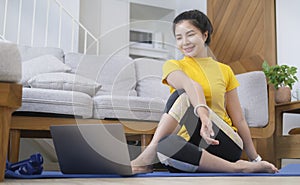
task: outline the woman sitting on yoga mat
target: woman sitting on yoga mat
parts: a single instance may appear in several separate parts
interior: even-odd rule
[[[248,125],[243,115],[237,93],[238,82],[230,67],[226,65],[216,61],[208,55],[208,48],[213,30],[211,23],[207,16],[198,10],[190,10],[182,13],[176,17],[173,23],[173,30],[176,40],[176,44],[180,51],[184,54],[184,58],[180,60],[169,60],[164,64],[162,82],[170,87],[172,94],[168,100],[166,108],[151,142],[147,148],[132,162],[132,168],[135,173],[141,173],[153,171],[151,167],[157,156],[161,163],[171,172],[265,172],[274,173],[279,170],[272,164],[266,161],[262,161],[261,157],[257,153],[252,141]],[[250,161],[240,160],[240,157],[244,147]]]

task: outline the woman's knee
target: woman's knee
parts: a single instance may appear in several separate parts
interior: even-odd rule
[[[179,89],[175,91],[171,94],[166,103],[165,111],[167,114],[177,99],[184,93],[185,93],[184,89]]]
[[[172,101],[172,104],[167,105],[165,110],[166,112],[167,113],[173,117],[179,122],[183,117],[187,111],[191,104],[189,100],[188,95],[185,93],[184,93],[177,97],[175,101]]]
[[[161,139],[158,144],[157,149],[157,153],[160,153],[169,157],[171,157],[179,151],[186,143],[186,141],[181,137],[175,134],[171,134]]]
[[[169,135],[161,140],[158,145],[157,151],[157,155],[161,163],[165,165],[166,166],[174,168],[183,171],[190,172],[194,172],[198,167],[199,162],[202,154],[202,150],[200,150],[197,146],[190,143],[185,140],[181,137],[177,135]]]

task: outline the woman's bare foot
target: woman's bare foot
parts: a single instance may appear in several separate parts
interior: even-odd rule
[[[243,160],[240,160],[236,162],[236,164],[238,167],[238,172],[249,173],[255,173],[253,172],[262,173],[274,173],[278,172],[278,169],[272,164],[266,161],[255,162],[251,162]]]
[[[136,160],[131,161],[132,170],[134,174],[143,173],[149,173],[153,172],[153,168],[152,165],[148,165],[146,164],[142,161],[138,159],[134,159]]]
[[[133,173],[137,174],[138,173],[148,173],[153,172],[153,168],[152,165],[155,159],[156,153],[157,144],[150,143],[147,147],[137,158],[132,161],[131,162],[132,169]]]

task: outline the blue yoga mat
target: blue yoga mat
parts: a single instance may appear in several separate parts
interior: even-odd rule
[[[130,177],[144,178],[157,177],[202,177],[225,176],[300,176],[300,164],[290,164],[279,170],[279,172],[274,174],[266,173],[180,173],[160,172],[156,172],[143,174],[139,174],[131,176]],[[45,171],[40,175],[22,175],[15,172],[9,170],[5,172],[5,178],[22,179],[30,179],[53,178],[123,178],[124,176],[117,175],[111,174],[64,174],[58,171]]]

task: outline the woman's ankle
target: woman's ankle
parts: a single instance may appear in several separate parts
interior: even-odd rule
[[[247,168],[249,168],[250,162],[243,160],[239,160],[234,163],[235,164],[234,167],[234,172],[240,172],[244,173],[248,171],[246,170],[250,170]]]

